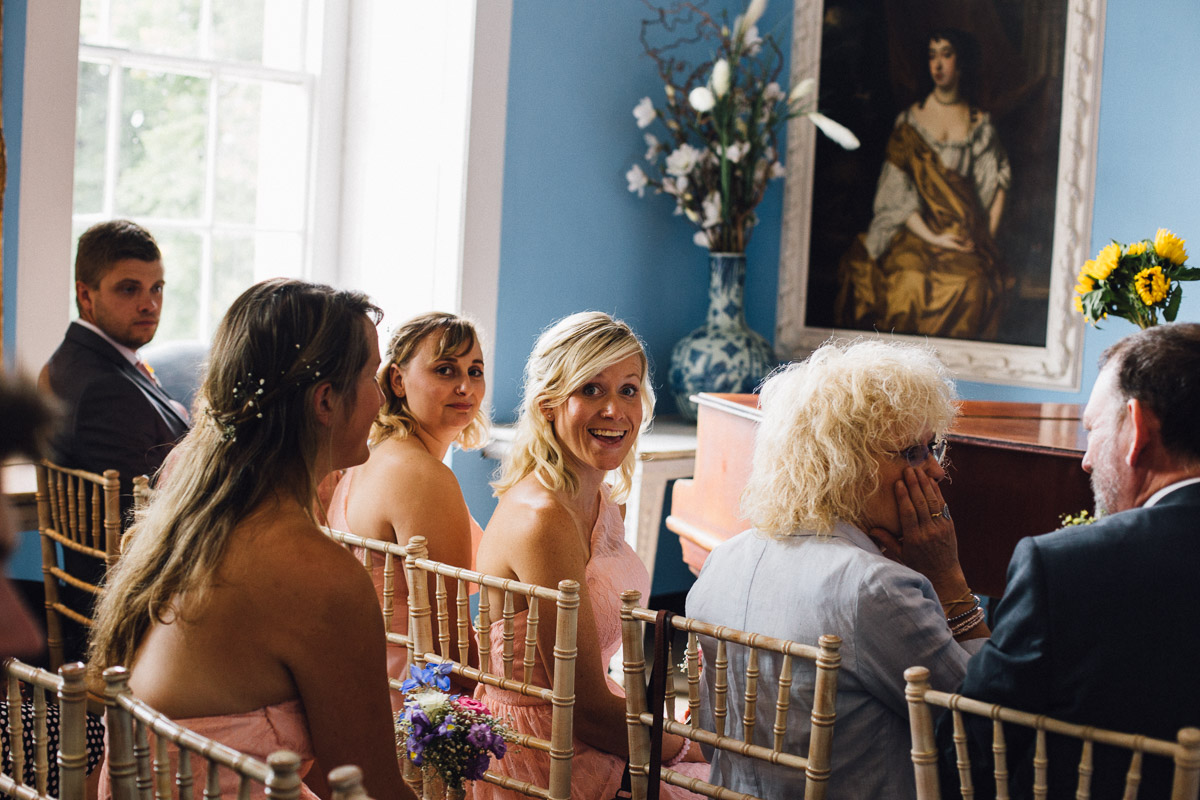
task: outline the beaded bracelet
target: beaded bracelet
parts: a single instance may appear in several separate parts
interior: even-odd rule
[[[663,762],[663,766],[668,767],[672,767],[680,763],[686,756],[691,748],[692,742],[691,740],[685,737],[683,746],[680,749],[673,757]]]
[[[971,630],[983,622],[985,615],[981,607],[973,611],[969,617],[956,625],[951,627],[950,631],[953,637],[959,636]]]
[[[972,607],[965,612],[947,618],[947,623],[952,626],[956,623],[966,618],[975,612],[976,610],[981,608],[981,599],[975,595],[971,595],[974,599]]]

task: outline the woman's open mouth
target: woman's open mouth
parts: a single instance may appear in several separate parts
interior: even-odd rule
[[[589,434],[594,438],[605,444],[618,444],[622,442],[626,435],[627,431],[608,429],[594,429],[588,429]]]

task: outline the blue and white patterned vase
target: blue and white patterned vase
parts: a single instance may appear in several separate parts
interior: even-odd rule
[[[669,381],[680,414],[690,420],[695,420],[698,408],[688,397],[699,392],[734,393],[752,393],[775,366],[770,346],[765,338],[748,327],[744,315],[744,290],[746,259],[743,253],[709,253],[710,273],[709,302],[706,324],[690,333],[676,344],[671,354]]]

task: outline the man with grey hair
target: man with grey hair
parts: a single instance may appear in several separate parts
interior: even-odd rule
[[[971,661],[961,691],[965,695],[1077,723],[1173,740],[1181,727],[1200,726],[1200,683],[1194,676],[1200,657],[1200,627],[1194,619],[1200,596],[1200,324],[1181,323],[1146,329],[1123,339],[1103,353],[1100,372],[1082,418],[1089,440],[1082,465],[1091,477],[1099,521],[1020,541],[1009,565],[1007,589],[997,609],[991,639]],[[1049,737],[1050,797],[1074,797],[1080,745]],[[1109,758],[1096,748],[1093,797],[1119,796],[1129,757]],[[1015,757],[1031,747],[1029,737],[1008,728],[1014,797],[1030,791],[1032,759]],[[1173,767],[1166,759],[1146,758],[1140,797],[1166,797]],[[989,735],[974,738],[986,765]],[[943,750],[949,768],[953,769],[953,747]],[[949,725],[944,719],[939,733],[949,740]],[[976,780],[992,780],[980,770]],[[981,796],[987,795],[987,785],[977,787]]]

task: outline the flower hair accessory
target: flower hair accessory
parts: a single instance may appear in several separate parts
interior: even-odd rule
[[[320,359],[305,359],[296,361],[290,370],[281,371],[279,381],[268,384],[266,377],[255,378],[252,372],[248,372],[245,379],[237,381],[231,391],[229,401],[224,409],[219,409],[210,404],[205,410],[206,414],[221,431],[222,441],[235,442],[238,429],[245,424],[263,418],[263,408],[269,406],[281,393],[293,388],[317,381],[321,377]]]
[[[1182,282],[1200,279],[1200,269],[1187,266],[1186,242],[1169,230],[1159,228],[1153,240],[1146,239],[1125,245],[1114,241],[1102,248],[1094,259],[1086,261],[1079,272],[1074,301],[1075,310],[1094,325],[1109,315],[1123,318],[1144,329],[1156,325],[1160,310],[1166,322],[1175,321],[1182,297]]]

